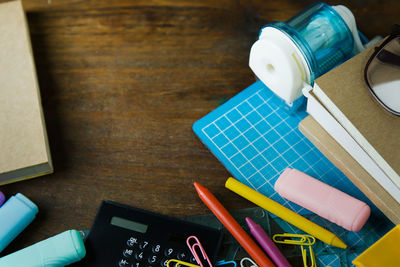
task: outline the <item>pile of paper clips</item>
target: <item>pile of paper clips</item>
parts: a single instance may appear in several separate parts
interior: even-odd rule
[[[187,244],[195,260],[199,265],[194,264],[176,259],[171,259],[167,262],[167,266],[170,267],[213,267],[204,249],[199,240],[196,236],[189,236],[186,241]],[[216,262],[215,266],[222,266],[233,265],[233,267],[236,267],[237,265],[235,261],[223,261]],[[248,266],[244,264],[246,261],[249,262],[251,267],[258,267],[254,262],[254,261],[249,258],[243,258],[240,262],[241,267]]]
[[[275,243],[279,243],[289,245],[298,245],[300,246],[303,263],[305,267],[316,267],[316,262],[314,252],[312,248],[312,245],[314,245],[315,241],[314,237],[310,235],[294,234],[285,233],[283,234],[277,234],[273,235],[273,240]],[[307,249],[309,256],[310,260],[307,260]]]
[[[171,259],[167,262],[167,266],[170,267],[186,266],[189,267],[212,267],[212,265],[204,249],[199,240],[196,236],[189,236],[186,241],[187,244],[195,260],[199,265],[194,264],[183,261],[176,259]],[[202,253],[201,254],[201,258],[200,256],[198,252]]]
[[[313,236],[309,235],[293,234],[285,233],[283,234],[276,234],[272,237],[274,242],[286,245],[296,245],[300,246],[303,263],[305,267],[316,267],[316,263],[314,251],[313,251],[312,247],[315,243],[315,239]],[[258,267],[254,261],[246,257],[241,259],[240,263],[240,267]],[[232,261],[221,261],[217,262],[216,266],[219,266],[231,264],[236,267],[236,262]]]
[[[305,267],[316,267],[316,262],[314,252],[312,247],[315,243],[315,238],[310,235],[284,233],[282,234],[275,234],[272,239],[276,243],[287,245],[296,245],[300,246],[303,263]],[[196,236],[191,236],[187,238],[186,242],[198,265],[176,259],[170,259],[167,263],[167,267],[177,267],[181,266],[186,267],[213,267],[203,247],[200,242]],[[245,257],[240,260],[240,267],[258,267],[256,263],[252,259]],[[231,266],[236,267],[237,263],[234,261],[226,261],[222,260],[217,262],[214,266]]]

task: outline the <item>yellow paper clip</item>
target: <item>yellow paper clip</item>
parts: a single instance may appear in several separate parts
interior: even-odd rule
[[[258,265],[251,259],[247,257],[245,257],[241,259],[240,264],[241,267],[246,267],[248,266],[244,263],[247,261],[251,263],[250,264],[248,267],[258,267]]]
[[[190,263],[175,259],[169,259],[167,263],[167,267],[177,267],[181,266],[192,267],[201,267],[198,265],[192,264]],[[170,265],[171,263],[175,263],[174,265]]]
[[[311,265],[310,266],[306,265],[308,264],[307,257],[307,250],[302,244],[301,246],[301,250],[303,261],[304,267],[316,267],[316,264],[314,252],[311,245],[308,245],[309,254],[310,258]]]
[[[277,234],[273,235],[273,241],[276,243],[288,244],[295,245],[306,245],[310,246],[314,244],[315,243],[315,239],[314,237],[310,235],[294,234],[286,233],[282,233],[284,234]]]
[[[309,235],[295,234],[284,233],[282,234],[275,234],[273,237],[273,241],[276,243],[287,244],[296,245],[300,245],[303,262],[304,267],[312,267],[316,267],[316,264],[314,252],[312,248],[312,246],[315,242],[315,238],[313,236]],[[307,257],[307,248],[304,248],[304,246],[307,246],[308,248],[310,260],[308,262]],[[311,265],[309,266],[306,264],[311,263]]]

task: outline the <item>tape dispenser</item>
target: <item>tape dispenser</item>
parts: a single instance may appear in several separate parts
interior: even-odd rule
[[[346,7],[341,5],[331,6],[321,2],[316,2],[297,15],[285,22],[275,21],[263,27],[260,32],[259,38],[253,45],[250,52],[249,65],[253,72],[265,85],[288,104],[294,108],[293,103],[302,96],[302,89],[306,86],[313,86],[314,80],[366,48],[361,41],[352,12]],[[374,44],[379,40],[373,40]]]

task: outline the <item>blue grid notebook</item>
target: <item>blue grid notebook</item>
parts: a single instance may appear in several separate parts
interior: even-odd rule
[[[281,100],[259,80],[253,84],[198,121],[193,126],[193,130],[201,140],[222,163],[235,178],[281,204],[300,214],[309,214],[310,212],[299,206],[279,196],[273,188],[275,182],[284,169],[288,167],[297,169],[365,202],[371,207],[372,213],[371,218],[361,232],[357,233],[347,231],[317,216],[313,216],[310,218],[330,230],[352,247],[353,251],[350,258],[357,256],[362,250],[353,250],[358,244],[364,244],[363,249],[365,249],[365,240],[369,246],[393,226],[386,218],[344,174],[338,169],[307,139],[302,135],[298,128],[298,123],[308,115],[305,111],[299,111],[293,114],[289,115]],[[333,266],[349,266],[341,260],[340,254],[334,255],[330,254],[319,258],[320,263],[329,263]],[[285,228],[292,233],[298,231],[288,223]],[[282,221],[282,226],[286,225]]]

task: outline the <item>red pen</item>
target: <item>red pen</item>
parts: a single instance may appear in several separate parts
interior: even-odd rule
[[[237,222],[222,205],[209,190],[199,184],[195,181],[194,185],[197,191],[200,198],[206,205],[229,231],[233,236],[247,252],[255,261],[259,266],[264,267],[271,267],[275,266],[271,261],[252,239]]]

